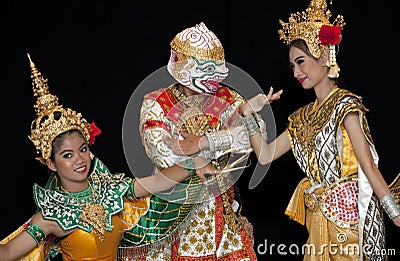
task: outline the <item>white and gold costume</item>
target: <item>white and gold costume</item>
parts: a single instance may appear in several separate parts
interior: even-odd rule
[[[179,83],[151,92],[145,96],[142,105],[140,117],[140,129],[143,145],[156,168],[163,169],[184,162],[189,156],[176,155],[163,141],[163,136],[171,136],[175,138],[180,138],[180,131],[184,129],[190,134],[201,135],[207,135],[211,148],[203,150],[198,154],[209,160],[217,168],[224,168],[228,163],[232,154],[248,154],[251,150],[247,132],[238,113],[239,107],[244,102],[244,98],[232,88],[226,86],[220,82],[227,76],[228,70],[225,66],[222,46],[216,36],[202,23],[178,33],[171,43],[172,50],[168,70]],[[188,217],[178,229],[177,236],[174,242],[154,250],[148,254],[147,260],[257,260],[253,247],[252,232],[252,226],[237,208],[236,193],[232,178],[230,173],[223,173],[210,180],[208,186],[203,191]],[[186,98],[181,89],[186,87],[199,93]]]
[[[378,163],[378,157],[370,133],[365,115],[367,109],[363,106],[361,98],[343,89],[335,88],[320,105],[317,101],[300,108],[290,116],[287,130],[295,158],[302,171],[308,176],[299,183],[285,213],[300,223],[307,226],[309,233],[308,245],[315,246],[315,253],[322,250],[324,244],[337,249],[337,253],[326,251],[321,255],[310,253],[304,255],[312,254],[304,260],[360,260],[358,252],[361,256],[365,255],[366,260],[385,260],[383,255],[373,253],[384,253],[385,243],[385,237],[382,211],[378,200],[365,174],[359,165],[352,145],[343,124],[344,117],[351,112],[357,112],[364,134],[370,145],[370,149],[376,164]]]
[[[320,104],[317,100],[297,110],[289,116],[289,125],[286,129],[296,161],[306,176],[298,185],[290,201],[285,213],[291,218],[306,226],[309,233],[303,260],[386,260],[385,250],[385,235],[382,204],[395,208],[392,199],[387,203],[378,200],[368,179],[359,163],[349,136],[343,122],[348,113],[357,113],[363,133],[368,143],[375,165],[378,166],[378,156],[371,136],[366,117],[367,110],[364,106],[360,97],[344,89],[337,85],[340,70],[336,60],[336,56],[342,37],[342,30],[345,24],[343,16],[338,15],[334,21],[330,22],[331,13],[325,0],[312,0],[305,11],[292,13],[289,18],[288,22],[279,21],[282,27],[278,32],[281,40],[288,45],[297,47],[297,41],[303,41],[307,48],[306,53],[317,60],[321,58],[324,51],[327,56],[325,65],[328,69],[327,76],[336,85]]]

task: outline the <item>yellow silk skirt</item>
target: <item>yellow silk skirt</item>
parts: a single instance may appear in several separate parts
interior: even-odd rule
[[[304,178],[297,187],[291,199],[285,212],[290,218],[306,226],[309,236],[307,242],[303,247],[304,261],[339,261],[360,260],[360,255],[362,251],[359,246],[359,241],[358,226],[351,228],[340,227],[326,217],[316,202],[312,202],[309,197],[305,196],[305,190],[311,186],[307,178]],[[316,194],[320,194],[323,192],[323,188],[314,190]]]
[[[308,208],[306,210],[306,225],[309,235],[304,251],[304,261],[323,261],[327,260],[338,261],[360,260],[360,255],[358,229],[342,228],[327,219],[320,210],[313,211]]]

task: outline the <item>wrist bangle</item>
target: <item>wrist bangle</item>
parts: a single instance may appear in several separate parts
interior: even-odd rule
[[[184,169],[191,175],[195,175],[196,173],[195,165],[194,160],[192,157],[189,158],[184,161]]]
[[[217,151],[226,150],[231,148],[231,144],[233,143],[233,139],[232,134],[228,131],[230,130],[219,130],[214,132],[208,133],[206,134],[209,144],[209,150],[213,153]]]
[[[389,194],[382,197],[382,199],[380,201],[382,205],[383,208],[389,217],[391,219],[400,215],[400,206],[397,202],[393,194]]]
[[[206,136],[209,144],[209,148],[210,152],[215,152],[215,143],[213,138],[210,133],[206,133]]]
[[[29,235],[31,235],[36,242],[37,245],[39,245],[44,239],[46,235],[42,228],[38,225],[36,224],[32,224],[32,223],[30,220],[28,224],[24,229]]]
[[[248,132],[249,136],[253,136],[259,132],[260,130],[260,128],[257,121],[256,120],[254,115],[252,113],[251,115],[243,117],[242,118],[243,121],[246,128]]]

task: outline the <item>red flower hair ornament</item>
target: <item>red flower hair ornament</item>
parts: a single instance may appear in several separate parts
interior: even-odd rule
[[[331,78],[338,78],[340,69],[336,62],[336,56],[335,45],[336,45],[340,42],[341,38],[341,27],[337,25],[322,25],[319,31],[319,38],[322,45],[329,45],[329,55],[327,63],[328,68],[329,66],[328,77]]]
[[[90,139],[89,144],[92,145],[93,145],[95,141],[95,137],[99,135],[102,131],[96,126],[94,122],[93,122],[91,123],[90,124],[90,128],[91,126],[90,133]]]
[[[322,25],[319,31],[319,38],[323,46],[324,45],[335,45],[340,42],[341,38],[341,30],[340,26],[336,25],[337,26],[326,25]]]

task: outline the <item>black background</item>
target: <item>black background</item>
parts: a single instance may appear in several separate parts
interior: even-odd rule
[[[29,63],[25,53],[29,52],[37,67],[49,81],[50,91],[59,97],[61,104],[79,111],[90,121],[94,121],[104,131],[97,139],[92,151],[104,161],[112,172],[130,172],[123,151],[121,126],[127,102],[140,82],[157,69],[167,64],[170,50],[169,43],[176,34],[186,28],[202,22],[219,37],[225,49],[226,61],[241,68],[253,77],[266,92],[270,86],[284,90],[281,100],[272,104],[278,133],[284,130],[288,116],[292,111],[314,99],[314,92],[304,90],[293,77],[288,65],[287,47],[279,40],[277,31],[279,27],[278,18],[287,21],[290,13],[305,10],[309,2],[296,0],[268,1],[117,1],[2,1],[0,13],[1,35],[1,124],[2,128],[1,211],[0,238],[4,238],[32,215],[35,209],[32,193],[32,186],[34,182],[44,185],[47,175],[45,168],[35,159],[34,145],[29,141],[30,125],[35,116],[33,105],[35,100],[32,94]],[[369,110],[367,115],[377,151],[380,157],[379,168],[389,184],[400,170],[398,151],[400,144],[398,137],[399,102],[398,95],[398,44],[394,39],[399,31],[394,18],[395,10],[389,1],[342,1],[334,0],[332,5],[327,4],[334,17],[339,14],[343,15],[346,22],[339,54],[337,58],[346,88],[363,97],[364,103]],[[300,255],[279,255],[276,246],[280,244],[304,244],[307,234],[305,227],[290,220],[283,213],[297,183],[303,177],[290,152],[273,163],[263,181],[254,189],[248,189],[249,176],[244,173],[238,183],[244,204],[242,212],[254,225],[255,246],[264,252],[267,241],[267,252],[259,254],[259,260],[302,260]],[[399,229],[386,217],[387,248],[396,249],[397,255],[389,260],[397,260],[400,255]]]

